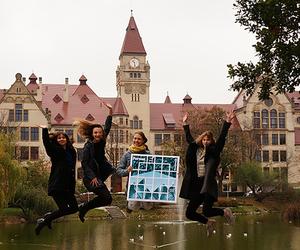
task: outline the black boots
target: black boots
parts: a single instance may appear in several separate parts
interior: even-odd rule
[[[49,217],[50,217],[51,213],[52,212],[49,212],[45,214],[43,218],[41,218],[37,219],[36,228],[35,226],[35,231],[36,235],[39,235],[43,227],[47,226],[50,229],[52,229],[51,221]]]
[[[88,211],[87,204],[82,203],[82,205],[81,203],[78,207],[79,211],[79,215],[78,215],[81,222],[83,223],[85,220],[85,215],[87,212]]]

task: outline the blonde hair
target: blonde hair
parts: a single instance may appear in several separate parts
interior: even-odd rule
[[[101,128],[103,131],[103,140],[106,140],[106,135],[105,135],[103,127],[99,124],[92,123],[86,120],[82,119],[79,119],[73,122],[73,126],[78,126],[77,133],[82,137],[90,139],[93,139],[93,129],[96,128]]]
[[[213,135],[211,131],[206,131],[204,132],[197,137],[195,141],[199,146],[203,148],[205,146],[202,143],[203,138],[206,137],[211,140],[211,144],[215,144],[215,139],[214,141]]]

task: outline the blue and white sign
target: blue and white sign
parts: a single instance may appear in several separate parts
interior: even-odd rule
[[[127,200],[132,201],[141,201],[173,203],[177,203],[178,176],[179,166],[179,156],[146,155],[144,154],[131,154],[131,166],[133,167],[133,171],[130,173],[129,178]]]

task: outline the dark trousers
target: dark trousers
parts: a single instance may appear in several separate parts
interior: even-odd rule
[[[225,214],[224,213],[223,209],[217,208],[213,208],[214,199],[215,198],[208,194],[199,194],[201,193],[192,195],[192,198],[191,198],[186,210],[186,217],[191,220],[198,221],[201,223],[206,224],[208,220],[207,217],[219,216],[223,216]],[[203,215],[197,212],[197,210],[202,203],[203,205],[202,211]]]
[[[78,211],[78,205],[76,199],[74,195],[69,193],[56,193],[52,195],[52,196],[57,205],[59,209],[53,212],[49,213],[45,216],[45,220],[48,222],[50,222],[53,220],[63,216],[75,213]]]
[[[101,185],[102,186],[92,188],[92,190],[91,191],[95,193],[97,196],[91,200],[84,204],[83,208],[85,213],[89,210],[98,207],[110,205],[112,202],[112,198],[110,193],[105,184]]]

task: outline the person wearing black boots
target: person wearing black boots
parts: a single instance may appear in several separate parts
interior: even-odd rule
[[[52,137],[50,139],[47,127],[41,125],[42,131],[42,137],[44,146],[47,154],[50,158],[51,162],[51,170],[48,182],[48,195],[52,197],[58,206],[58,210],[52,212],[46,213],[43,217],[38,219],[36,224],[35,231],[36,235],[39,235],[44,226],[48,226],[49,229],[51,229],[51,222],[56,219],[63,216],[74,213],[78,212],[78,207],[76,199],[74,195],[75,191],[75,174],[76,156],[76,152],[67,134],[63,132],[59,132],[52,134]]]
[[[92,192],[97,195],[95,198],[79,206],[79,217],[82,222],[86,221],[85,220],[85,214],[90,210],[97,207],[106,206],[111,204],[112,200],[110,192],[106,186],[104,182],[111,174],[115,172],[115,168],[108,161],[105,156],[105,150],[106,138],[109,133],[111,127],[112,121],[112,108],[109,104],[105,104],[109,110],[109,115],[107,116],[104,128],[99,124],[93,124],[85,120],[76,121],[74,125],[79,125],[78,132],[81,136],[88,139],[84,146],[83,151],[82,161],[81,162],[84,174],[83,182],[88,191]]]

